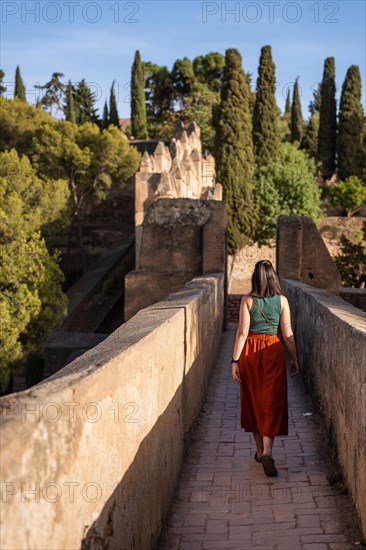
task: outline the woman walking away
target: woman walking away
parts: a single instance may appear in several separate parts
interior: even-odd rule
[[[291,324],[290,311],[287,298],[282,293],[278,278],[271,262],[267,260],[262,260],[256,263],[251,279],[252,285],[251,292],[242,298],[239,316],[239,324],[232,359],[232,374],[234,381],[240,382],[241,427],[253,433],[257,449],[254,458],[261,463],[267,476],[273,476],[278,474],[272,455],[272,450],[275,435],[288,435],[288,419],[287,378],[284,347],[277,334],[280,325],[283,338],[291,357],[291,376],[295,376],[299,371],[295,344]]]

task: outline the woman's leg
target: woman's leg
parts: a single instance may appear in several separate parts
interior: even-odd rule
[[[263,454],[266,454],[272,457],[272,449],[274,441],[274,437],[263,436]]]
[[[263,450],[263,439],[260,434],[259,432],[253,432],[253,436],[255,440],[257,449],[257,458],[259,459],[262,455],[264,451]]]

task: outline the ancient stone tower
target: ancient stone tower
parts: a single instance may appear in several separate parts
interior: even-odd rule
[[[209,199],[222,200],[222,185],[215,182],[215,158],[209,153],[203,156],[199,126],[193,121],[186,129],[180,121],[176,126],[175,135],[170,142],[169,146],[165,145],[163,141],[158,142],[154,152],[150,154],[145,150],[141,160],[139,170],[135,176],[135,227],[136,249],[136,268],[138,267],[142,234],[142,224],[150,204],[155,200],[161,198],[188,198],[205,200]]]
[[[138,171],[135,176],[135,224],[136,258],[135,270],[129,272],[125,277],[125,305],[124,316],[126,321],[140,309],[160,300],[183,285],[197,275],[213,272],[226,272],[227,214],[225,204],[222,198],[222,185],[215,182],[215,158],[210,154],[203,155],[199,128],[194,121],[186,129],[182,123],[177,124],[174,137],[167,143],[160,141],[156,145],[150,139],[139,144],[145,148]],[[155,146],[153,153],[149,153],[151,145]]]

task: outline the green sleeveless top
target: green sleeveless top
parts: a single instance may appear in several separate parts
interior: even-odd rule
[[[250,331],[262,333],[277,333],[281,315],[281,302],[280,295],[276,295],[271,297],[260,297],[254,296],[258,304],[268,319],[277,331],[275,332],[267,322],[253,300],[253,302],[250,311]]]

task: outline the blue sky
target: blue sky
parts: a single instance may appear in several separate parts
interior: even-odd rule
[[[113,79],[117,82],[119,116],[130,117],[129,94],[130,72],[135,50],[139,49],[143,60],[166,66],[171,69],[175,60],[186,56],[191,59],[214,50],[223,53],[230,47],[238,48],[242,56],[244,69],[253,73],[253,81],[255,85],[261,47],[267,44],[271,45],[276,68],[277,90],[276,96],[279,107],[283,110],[287,89],[299,75],[303,115],[308,117],[308,105],[313,92],[322,76],[324,59],[329,56],[335,56],[337,93],[338,100],[348,66],[357,64],[361,71],[363,104],[366,111],[366,30],[366,4],[363,0],[329,1],[300,0],[296,2],[275,0],[227,2],[189,0],[101,1],[68,0],[12,1],[3,0],[1,19],[2,42],[1,53],[1,67],[5,72],[5,80],[11,96],[16,65],[19,64],[27,89],[27,99],[32,104],[35,100],[34,83],[44,84],[55,71],[64,73],[64,80],[78,81],[84,78],[96,92],[99,99],[97,105],[101,110]]]

